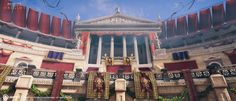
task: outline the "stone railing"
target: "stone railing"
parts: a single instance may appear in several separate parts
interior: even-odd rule
[[[27,72],[27,69],[19,68],[14,68],[9,75],[10,76],[18,77],[27,74],[31,75],[35,78],[52,79],[54,79],[56,75],[56,71],[52,70],[35,69],[30,72],[31,73]],[[155,76],[156,80],[162,80],[166,78],[170,79],[171,80],[176,80],[183,79],[183,73],[180,71],[176,72],[166,72],[168,73],[168,77],[163,77],[163,74],[164,73],[160,72],[155,73]],[[71,72],[67,71],[69,72],[65,72],[64,76],[64,80],[73,80],[77,79],[82,80],[87,80],[88,76],[86,72],[81,72],[77,73],[75,72]],[[236,65],[231,65],[233,66],[225,66],[220,69],[219,68],[219,73],[226,77],[236,77]],[[200,70],[192,70],[191,72],[192,76],[194,79],[203,78],[209,78],[210,74],[210,73],[207,69],[204,69]],[[115,74],[111,73],[110,76],[110,80],[112,81],[116,80],[119,76],[124,78],[125,80],[129,81],[133,81],[133,73]]]

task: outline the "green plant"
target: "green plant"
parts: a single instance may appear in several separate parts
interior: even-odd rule
[[[37,86],[33,84],[31,87],[31,91],[35,96],[42,97],[50,96],[50,92],[48,91],[41,91],[36,87]]]

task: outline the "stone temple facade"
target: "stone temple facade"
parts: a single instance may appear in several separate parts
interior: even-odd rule
[[[199,12],[164,21],[158,19],[154,21],[130,16],[119,11],[109,16],[105,16],[83,21],[70,21],[65,18],[61,18],[48,14],[17,4],[13,6],[8,4],[9,0],[2,0],[0,9],[0,98],[4,101],[95,101],[197,101],[236,101],[236,33],[236,0],[229,0],[221,4],[215,5],[210,8],[200,10]]]

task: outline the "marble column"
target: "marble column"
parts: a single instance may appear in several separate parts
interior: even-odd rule
[[[100,65],[101,58],[102,44],[102,37],[100,35],[99,38],[98,49],[97,60],[97,64]]]
[[[122,78],[119,78],[115,80],[115,85],[116,97],[116,101],[125,101],[125,97],[126,85],[126,80]]]
[[[232,101],[228,92],[227,88],[228,86],[226,81],[223,75],[219,74],[214,74],[210,76],[210,80],[213,88],[214,88],[214,91],[216,95],[217,99],[217,101]]]
[[[127,37],[123,36],[123,57],[127,57],[127,51],[126,42],[126,38]]]
[[[16,90],[12,101],[27,101],[27,96],[30,88],[31,88],[33,80],[33,77],[30,75],[23,75],[22,77],[21,75],[17,81],[16,86],[15,84]]]
[[[111,44],[110,53],[110,57],[114,58],[114,36],[111,36]]]
[[[148,64],[151,63],[151,58],[150,49],[149,42],[147,41],[149,41],[147,36],[145,36],[145,44],[146,48],[147,60]]]
[[[138,49],[137,39],[135,35],[134,38],[134,45],[135,57],[137,64],[139,64],[139,60]]]

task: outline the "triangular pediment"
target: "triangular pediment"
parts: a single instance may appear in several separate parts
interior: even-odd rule
[[[119,13],[120,14],[114,14],[116,15],[102,17],[89,20],[78,22],[81,24],[141,24],[156,23],[154,22],[149,20],[137,18],[124,15]]]

